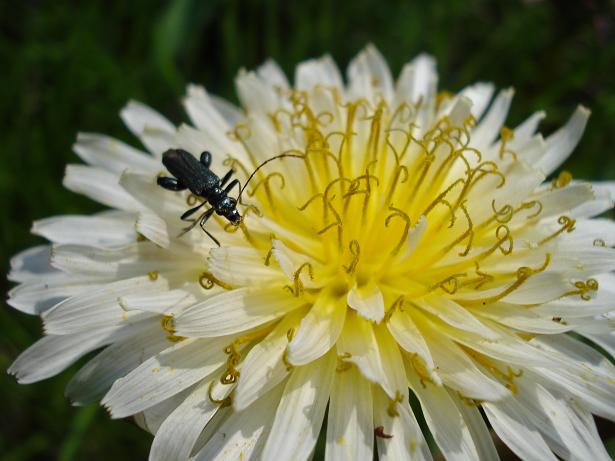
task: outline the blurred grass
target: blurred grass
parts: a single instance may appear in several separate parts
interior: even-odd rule
[[[396,74],[413,55],[426,50],[438,58],[441,88],[456,90],[476,80],[491,80],[501,87],[513,85],[517,91],[509,122],[513,126],[534,110],[545,109],[549,115],[542,128],[548,132],[563,123],[579,102],[591,108],[593,113],[583,141],[566,167],[579,177],[598,180],[615,179],[615,157],[612,140],[615,123],[615,59],[613,3],[606,1],[515,1],[459,0],[414,2],[362,0],[344,3],[321,0],[308,2],[273,0],[212,0],[204,3],[196,0],[111,2],[34,1],[12,2],[0,0],[0,62],[4,63],[0,96],[1,137],[0,206],[0,259],[6,272],[10,255],[41,241],[27,233],[32,220],[57,214],[92,212],[100,207],[61,188],[64,164],[77,161],[70,149],[78,130],[103,132],[132,142],[116,114],[130,97],[148,103],[177,122],[185,119],[178,102],[186,83],[193,81],[234,100],[233,76],[241,66],[252,67],[273,56],[292,78],[293,67],[299,60],[329,52],[342,66],[369,41],[384,53]],[[150,437],[129,422],[112,422],[99,407],[72,408],[63,396],[63,388],[74,369],[50,380],[27,386],[18,386],[11,377],[0,376],[0,390],[5,397],[0,425],[0,461],[48,460],[146,459]],[[0,310],[0,368],[5,370],[18,353],[41,336],[40,322],[6,308]],[[615,453],[613,425],[599,424],[611,453]],[[0,287],[5,293],[11,285],[2,277]]]

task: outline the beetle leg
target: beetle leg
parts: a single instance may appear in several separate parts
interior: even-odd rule
[[[220,243],[204,226],[209,218],[212,216],[214,210],[215,209],[211,208],[208,210],[201,216],[199,220],[200,226],[202,229],[214,242],[219,247],[221,246]]]
[[[229,170],[224,176],[221,180],[220,185],[220,186],[224,186],[228,181],[234,173],[234,170]]]
[[[200,157],[200,161],[205,167],[209,169],[211,165],[212,157],[211,153],[208,151],[203,151]]]
[[[227,196],[230,191],[231,191],[233,187],[237,186],[241,189],[240,185],[239,180],[235,179],[229,183],[224,190],[224,192]]]
[[[188,210],[182,214],[180,219],[186,221],[189,216],[190,216],[199,209],[207,203],[207,202],[204,201],[198,205]]]
[[[165,177],[157,177],[157,184],[164,188],[168,190],[175,191],[181,191],[187,189],[187,186],[184,185],[175,178]]]

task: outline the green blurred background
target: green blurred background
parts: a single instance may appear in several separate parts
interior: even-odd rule
[[[1,264],[6,273],[11,255],[41,241],[28,233],[32,220],[63,213],[90,213],[100,207],[61,188],[64,164],[77,161],[70,148],[79,130],[105,133],[133,142],[116,114],[130,97],[157,108],[175,122],[185,121],[179,101],[188,82],[203,83],[210,91],[233,99],[233,77],[240,67],[252,68],[270,56],[278,61],[291,78],[296,62],[328,52],[343,66],[368,42],[373,42],[387,58],[395,74],[414,55],[424,50],[437,56],[441,89],[456,90],[477,80],[489,80],[501,87],[513,85],[517,90],[508,124],[513,126],[533,111],[543,108],[549,114],[542,131],[547,133],[563,123],[579,102],[591,108],[593,113],[581,145],[566,166],[577,177],[599,180],[615,179],[615,85],[614,2],[594,0],[574,1],[404,1],[356,0],[352,2],[272,0],[258,1],[185,0],[165,1],[0,1],[0,118],[0,198]],[[0,417],[0,460],[53,460],[146,459],[151,437],[128,421],[111,421],[100,407],[72,408],[63,396],[63,389],[75,368],[40,384],[21,386],[3,373],[0,377],[0,393],[4,402]],[[41,335],[40,321],[6,308],[1,308],[0,369],[6,369],[14,358]],[[598,422],[611,453],[615,453],[614,426],[602,421]],[[1,291],[6,292],[11,286],[2,276]]]

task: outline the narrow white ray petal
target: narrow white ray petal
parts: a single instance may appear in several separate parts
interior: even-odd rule
[[[135,228],[135,215],[131,213],[122,213],[113,217],[102,214],[91,216],[67,215],[53,217],[35,221],[32,226],[31,233],[42,236],[55,243],[69,243],[97,246],[116,246],[128,244],[136,241],[137,235]]]
[[[500,91],[493,101],[490,107],[478,125],[472,130],[472,145],[476,147],[480,150],[486,149],[489,145],[495,141],[499,134],[508,113],[514,93],[513,89],[510,88],[505,90]]]
[[[441,333],[449,337],[450,339],[485,355],[508,363],[523,366],[554,366],[554,360],[552,356],[544,352],[537,347],[533,345],[513,334],[508,330],[498,326],[494,323],[485,319],[484,323],[491,328],[499,333],[500,337],[496,340],[488,340],[479,335],[452,328],[444,323],[434,324],[430,324]],[[424,321],[430,323],[431,321],[425,318]]]
[[[154,175],[161,170],[161,166],[160,162],[151,156],[132,147],[116,139],[103,135],[91,133],[78,133],[76,144],[72,147],[79,157],[91,166],[98,167],[118,175],[124,170],[128,168],[144,173],[149,173]]]
[[[241,374],[234,392],[233,399],[234,410],[242,411],[284,379],[288,374],[290,370],[283,361],[283,355],[288,343],[288,331],[297,325],[304,310],[300,310],[287,315],[271,332],[267,337],[260,341],[249,351],[242,364]]]
[[[476,120],[480,120],[492,97],[495,87],[492,82],[478,82],[463,89],[459,94],[470,99],[472,103],[472,107],[471,111]]]
[[[399,380],[396,380],[396,374],[391,374],[389,369],[385,370],[383,360],[372,324],[353,312],[348,312],[342,333],[337,344],[337,351],[338,355],[342,361],[355,364],[366,379],[381,386],[384,390],[392,399],[396,398],[399,391]],[[386,358],[391,359],[386,363],[391,364],[395,357],[389,354]]]
[[[308,90],[318,85],[327,87],[342,88],[343,84],[342,78],[339,69],[333,60],[330,55],[325,55],[320,58],[304,61],[298,64],[295,71],[295,86],[299,89]]]
[[[381,324],[373,327],[383,371],[384,375],[387,379],[387,382],[383,388],[390,388],[395,397],[407,395],[407,381],[405,373],[405,368],[400,349],[394,338],[385,326]]]
[[[532,198],[540,201],[543,206],[541,215],[541,219],[546,222],[547,218],[554,217],[558,217],[562,215],[567,214],[576,207],[595,199],[595,195],[593,191],[592,186],[588,183],[577,183],[561,188],[549,190],[539,195],[533,196]]]
[[[420,99],[427,100],[432,98],[436,90],[438,79],[435,60],[431,55],[421,54],[405,65],[402,70],[396,84],[396,99],[397,103],[408,102],[415,103]]]
[[[114,329],[107,328],[95,332],[91,331],[67,335],[49,335],[42,338],[20,354],[9,368],[8,373],[14,375],[19,383],[25,384],[39,381],[53,376],[61,372],[85,354],[113,341]]]
[[[169,247],[169,251],[165,251],[151,242],[136,243],[121,247],[92,247],[84,245],[66,244],[54,245],[52,249],[51,264],[55,267],[71,275],[81,277],[94,276],[103,279],[115,279],[132,277],[153,272],[158,273],[163,272],[182,271],[186,273],[202,271],[202,260],[195,253],[194,249],[175,244]]]
[[[210,249],[208,260],[209,266],[209,271],[217,278],[224,281],[231,286],[244,286],[267,285],[283,283],[284,279],[277,268],[272,267],[265,264],[265,257],[256,249],[244,246],[235,246],[228,245],[221,247]]]
[[[50,264],[51,254],[51,245],[40,245],[29,248],[18,253],[11,258],[10,263],[10,271],[7,277],[10,281],[21,283],[30,281],[33,282],[39,282],[41,276],[48,278],[57,276],[66,277]]]
[[[284,88],[288,88],[289,84],[284,71],[280,67],[275,61],[271,59],[267,59],[264,63],[257,68],[256,73],[264,82],[273,87]]]
[[[148,408],[174,395],[210,375],[223,365],[226,359],[223,348],[231,342],[231,338],[225,337],[208,340],[197,340],[189,339],[179,342],[157,355],[149,359],[124,377],[117,380],[105,396],[102,402],[109,410],[113,418],[120,418],[132,415]]]
[[[277,262],[280,268],[290,282],[294,282],[295,273],[300,267],[306,263],[308,263],[315,267],[316,262],[311,258],[303,254],[296,252],[291,249],[280,240],[272,239],[272,256]],[[300,271],[298,277],[304,287],[311,288],[315,286],[310,276],[308,271]]]
[[[337,460],[372,461],[373,455],[373,449],[374,429],[372,412],[373,408],[371,384],[363,378],[354,366],[342,372],[338,372],[334,375],[329,407],[326,440],[325,459]]]
[[[249,111],[256,114],[261,113],[273,113],[277,109],[278,101],[278,97],[273,87],[264,82],[253,72],[240,71],[235,80],[236,91],[242,106]]]
[[[395,408],[398,415],[388,413],[389,397],[379,388],[373,385],[374,407],[374,428],[382,427],[383,436],[393,436],[389,438],[376,435],[379,459],[383,461],[429,461],[433,459],[427,443],[420,427],[408,403],[397,404]]]
[[[209,398],[209,387],[212,381],[205,381],[197,386],[179,406],[165,419],[156,432],[150,451],[149,461],[181,461],[189,459],[193,447],[199,435],[203,429],[220,408],[220,404],[212,402]],[[227,397],[223,395],[218,399]]]
[[[96,278],[73,278],[60,274],[65,276],[59,277],[46,277],[37,282],[33,281],[20,284],[9,291],[8,295],[7,304],[16,309],[28,314],[40,315],[57,304],[68,298],[89,290],[96,290],[104,283],[104,279]]]
[[[526,143],[534,136],[542,119],[544,119],[547,114],[543,111],[537,111],[514,129],[514,137],[510,141],[509,146],[513,149],[518,149],[523,148]]]
[[[615,331],[611,331],[607,333],[589,333],[585,331],[581,328],[576,328],[575,331],[581,334],[597,344],[610,354],[613,357],[615,357]]]
[[[139,213],[135,226],[136,231],[148,240],[163,248],[168,248],[170,244],[171,239],[166,221],[148,210]]]
[[[299,298],[291,296],[279,287],[271,288],[240,288],[219,294],[193,306],[177,317],[176,322],[176,330],[178,335],[192,337],[215,337],[244,331],[280,317],[304,304],[304,301]]]
[[[438,374],[430,351],[421,332],[417,327],[411,317],[404,312],[395,311],[388,322],[388,329],[399,345],[409,353],[414,354],[423,361],[429,377],[437,384],[441,385],[441,379]]]
[[[133,199],[139,202],[141,210],[148,209],[162,217],[173,218],[179,222],[179,216],[188,209],[185,198],[182,194],[173,193],[166,191],[156,184],[156,177],[150,175],[146,175],[129,171],[124,171],[118,181],[124,189],[130,193]]]
[[[363,97],[375,102],[375,96],[379,94],[387,101],[391,101],[393,94],[393,81],[390,70],[386,61],[381,54],[374,46],[370,44],[351,61],[347,70],[349,85],[348,83],[349,94],[354,98],[359,98]]]
[[[527,379],[519,380],[520,392],[516,398],[522,406],[526,416],[541,433],[549,446],[556,454],[564,459],[592,459],[609,461],[610,457],[604,456],[596,449],[603,444],[599,441],[595,449],[590,433],[566,400],[557,398],[542,386],[531,381],[529,375]]]
[[[330,393],[333,375],[335,371],[336,357],[332,351],[314,362],[294,369],[284,388],[283,396],[277,409],[274,422],[263,451],[262,459],[271,460],[277,460],[292,459],[296,461],[303,461],[308,460],[317,441]]]
[[[542,461],[549,460],[556,461],[557,459],[551,451],[543,438],[538,431],[525,416],[520,406],[513,397],[500,402],[494,403],[483,403],[482,406],[489,421],[494,430],[502,441],[516,454],[523,460],[532,461]]]
[[[572,329],[574,327],[552,320],[555,315],[541,314],[533,309],[524,308],[513,304],[501,303],[495,303],[489,305],[471,309],[472,312],[479,317],[484,317],[495,321],[503,325],[508,326],[521,331],[543,334],[556,334],[563,333]]]
[[[418,397],[427,423],[441,452],[448,461],[463,461],[479,459],[476,445],[472,437],[472,433],[463,415],[459,410],[446,388],[429,384],[425,389],[413,371],[408,371],[407,375],[410,386]]]
[[[283,394],[284,385],[279,385],[265,394],[244,411],[231,413],[213,434],[206,444],[196,455],[192,460],[197,461],[234,461],[238,460],[253,461],[268,459],[286,459],[284,458],[268,458],[260,456],[267,438],[272,434],[275,414]],[[286,428],[281,429],[283,436]],[[293,459],[301,459],[290,456]]]
[[[148,150],[159,157],[167,149],[173,147],[173,140],[175,132],[175,127],[163,116],[149,107],[137,101],[131,101],[121,110],[120,115],[126,125],[141,141]]]
[[[584,131],[590,112],[586,107],[579,106],[564,126],[547,138],[548,149],[545,154],[536,166],[544,171],[546,175],[550,174],[564,162],[572,152],[578,143]]]
[[[170,346],[171,342],[167,339],[168,333],[162,329],[158,320],[154,319],[128,337],[109,346],[97,355],[79,370],[71,379],[67,385],[65,394],[74,404],[79,405],[91,404],[100,400],[116,380],[128,374],[146,360]]]
[[[113,208],[128,211],[139,211],[142,207],[134,198],[119,185],[119,179],[117,175],[98,168],[90,167],[82,165],[68,165],[66,168],[63,184],[66,188],[72,191],[86,196],[93,200]]]
[[[439,337],[433,333],[426,338],[440,377],[447,386],[459,392],[465,397],[477,400],[498,401],[511,395],[511,391],[481,371],[469,356],[454,343],[446,338]]]
[[[143,429],[154,435],[156,434],[162,424],[169,416],[185,399],[192,392],[196,385],[193,385],[164,400],[163,401],[152,406],[133,416],[134,421]]]
[[[539,343],[540,347],[550,352],[554,359],[565,360],[568,366],[555,368],[554,367],[534,368],[535,373],[546,379],[551,387],[559,388],[564,394],[573,396],[593,413],[611,420],[615,420],[615,411],[612,404],[615,399],[615,381],[613,377],[612,366],[605,357],[590,347],[571,338],[564,338],[562,334],[552,338],[551,336],[531,341]],[[570,346],[562,347],[562,343],[571,341],[579,347],[570,356],[566,355]],[[580,353],[586,358],[578,358]]]
[[[49,334],[69,334],[114,325],[119,325],[132,319],[136,319],[148,314],[141,314],[136,311],[128,312],[122,309],[118,302],[118,298],[132,293],[145,292],[151,293],[167,291],[169,287],[169,280],[161,274],[153,281],[150,276],[144,276],[122,280],[104,285],[97,289],[86,291],[63,301],[50,310],[43,313],[43,318],[45,329]]]
[[[349,307],[356,310],[362,317],[373,322],[380,323],[384,316],[384,299],[381,291],[377,283],[371,281],[363,285],[358,286],[355,284],[349,291],[347,295],[347,302]]]
[[[210,95],[211,100],[213,104],[216,109],[226,121],[230,126],[235,126],[243,118],[243,114],[239,108],[234,104],[223,98],[216,95]]]
[[[329,290],[323,290],[307,314],[301,321],[288,346],[287,361],[294,365],[304,365],[326,354],[336,342],[343,328],[347,310],[345,299]]]
[[[439,318],[443,321],[456,328],[478,334],[488,339],[497,339],[498,335],[482,323],[470,312],[465,308],[450,299],[441,296],[431,295],[419,300],[414,301],[416,305]]]
[[[187,307],[197,303],[197,298],[202,301],[202,288],[196,282],[185,286],[179,289],[172,289],[165,291],[154,293],[148,291],[133,293],[119,297],[117,300],[121,308],[127,311],[135,310],[155,313],[163,315],[167,315],[174,316],[180,313]]]
[[[464,402],[449,391],[453,402],[461,414],[464,420],[467,424],[478,453],[478,459],[486,461],[497,461],[500,459],[489,430],[481,414],[476,406]]]

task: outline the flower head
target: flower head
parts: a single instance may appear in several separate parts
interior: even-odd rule
[[[611,314],[615,283],[614,223],[593,218],[613,206],[608,186],[572,180],[567,172],[546,180],[572,152],[583,132],[589,112],[580,106],[565,126],[545,139],[536,131],[543,114],[536,113],[514,129],[504,125],[513,90],[494,93],[493,84],[477,83],[456,94],[436,93],[435,61],[423,54],[405,66],[395,84],[379,51],[369,45],[349,65],[347,85],[329,56],[299,64],[293,87],[273,61],[236,77],[242,110],[192,85],[184,102],[193,125],[176,127],[148,107],[132,101],[120,115],[151,153],[147,154],[102,135],[80,134],[74,150],[89,166],[69,165],[64,185],[114,209],[91,216],[61,216],[36,222],[32,230],[54,242],[15,256],[11,278],[20,283],[10,294],[13,307],[43,317],[46,336],[19,357],[10,370],[24,383],[49,377],[92,350],[104,348],[73,377],[67,395],[80,405],[101,399],[113,417],[135,416],[154,436],[151,459],[226,459],[307,460],[313,452],[327,409],[326,460],[371,460],[375,449],[382,460],[431,459],[429,449],[408,401],[415,394],[436,442],[447,459],[494,459],[498,458],[481,410],[498,436],[523,459],[600,459],[608,459],[591,414],[615,419],[615,375],[612,363],[577,337],[581,334],[612,353],[615,347]],[[213,214],[203,227],[221,243],[219,247],[197,227],[186,233],[180,216],[207,198],[190,190],[170,191],[158,186],[156,178],[167,175],[160,158],[169,148],[212,153],[211,171],[221,178],[229,169],[244,187],[237,208],[243,219],[226,219],[230,210]]]

